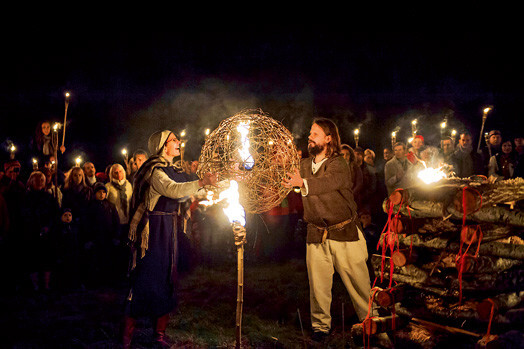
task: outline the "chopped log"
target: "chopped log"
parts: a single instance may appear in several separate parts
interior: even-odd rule
[[[524,245],[502,243],[494,241],[490,242],[486,242],[483,240],[480,247],[479,255],[486,255],[514,259],[524,260]],[[444,239],[437,237],[426,240],[421,239],[419,235],[413,235],[408,237],[398,236],[400,244],[404,246],[410,246],[411,242],[416,247],[425,247],[440,250],[448,248],[448,250],[455,253],[459,251],[460,246],[459,242],[452,242],[448,244],[449,240]]]
[[[453,201],[453,205],[455,209],[462,214],[464,213],[464,208],[467,215],[477,211],[481,208],[482,204],[482,195],[478,190],[471,188],[466,187],[462,190],[457,191],[454,197]]]
[[[415,263],[417,261],[418,255],[417,251],[414,249],[399,249],[401,250],[396,250],[392,253],[391,260],[394,264],[396,266],[397,266],[401,267],[406,265]]]
[[[492,305],[494,305],[494,315],[500,312],[514,307],[520,304],[524,299],[524,291],[519,292],[515,292],[502,294],[484,300],[477,305],[477,311],[479,318],[484,319],[488,319],[491,313]]]
[[[466,273],[471,273],[475,274],[486,273],[499,273],[517,267],[524,265],[524,261],[522,260],[488,256],[479,256],[475,258],[469,255],[464,259],[463,272]],[[454,261],[456,260],[456,254],[451,254],[450,259]],[[458,270],[459,266],[454,265]]]
[[[409,322],[408,318],[401,316],[397,316],[389,315],[391,316],[369,318],[363,321],[362,326],[364,331],[366,335],[372,335],[401,328],[406,326]]]
[[[445,206],[440,202],[421,200],[417,201],[413,201],[409,203],[409,213],[407,207],[404,205],[400,211],[402,215],[414,218],[442,218],[450,215],[450,218],[458,220],[462,220],[463,214],[452,206],[454,205]],[[524,227],[524,212],[518,211],[517,210],[513,211],[506,207],[494,206],[484,206],[478,211],[467,216],[467,219],[482,223],[504,224],[519,227]]]
[[[490,334],[491,335],[486,335],[481,338],[475,345],[475,349],[501,349],[505,348],[503,347],[498,335],[494,335]]]
[[[385,308],[389,307],[402,300],[404,296],[405,292],[405,287],[402,285],[397,285],[397,286],[385,289],[381,289],[375,294],[375,298],[374,300],[376,304]]]

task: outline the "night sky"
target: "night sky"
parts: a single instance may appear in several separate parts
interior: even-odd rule
[[[21,150],[18,157],[29,156],[26,149],[38,123],[43,120],[64,121],[64,91],[71,90],[66,137],[66,152],[61,162],[63,168],[73,165],[72,159],[79,154],[94,162],[98,170],[115,161],[122,161],[121,150],[125,145],[131,153],[138,148],[146,148],[148,136],[154,131],[168,128],[178,132],[186,127],[190,135],[188,157],[196,157],[203,140],[203,129],[215,128],[221,120],[246,108],[260,108],[290,129],[302,147],[312,116],[332,117],[339,126],[343,142],[353,145],[352,130],[359,126],[361,131],[360,145],[379,150],[390,142],[389,135],[396,126],[401,127],[401,138],[408,138],[411,119],[417,118],[422,125],[420,132],[431,143],[436,144],[440,136],[438,126],[446,115],[451,128],[469,129],[476,140],[480,129],[482,108],[489,103],[496,107],[486,123],[486,130],[497,128],[509,136],[522,135],[521,111],[523,96],[523,55],[516,46],[517,34],[495,34],[464,33],[442,34],[325,32],[223,32],[210,30],[205,32],[130,34],[115,31],[108,35],[46,32],[15,36],[2,43],[7,57],[1,86],[2,124],[0,135],[4,160],[6,140],[12,140]]]

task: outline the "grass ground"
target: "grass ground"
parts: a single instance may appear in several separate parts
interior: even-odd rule
[[[125,285],[114,287],[94,287],[51,295],[15,293],[4,295],[0,298],[0,335],[3,347],[10,348],[117,348],[119,344]],[[310,337],[309,295],[306,269],[304,259],[291,259],[280,263],[247,261],[245,267],[245,279],[242,330],[242,346],[252,348],[304,348],[304,338]],[[237,276],[236,263],[229,261],[216,266],[196,266],[181,278],[179,288],[179,306],[171,316],[167,332],[176,348],[230,348],[235,346],[235,320]],[[327,341],[330,347],[343,347],[352,323],[356,321],[350,301],[339,279],[335,277],[332,308],[333,320],[333,332]],[[150,348],[152,332],[150,319],[139,319],[133,342],[135,348]],[[346,333],[342,333],[342,304],[345,308],[344,323]]]

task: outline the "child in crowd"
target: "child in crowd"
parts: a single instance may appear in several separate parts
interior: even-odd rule
[[[116,276],[116,266],[124,263],[127,261],[115,261],[114,258],[116,249],[118,248],[119,242],[116,238],[119,234],[119,217],[114,205],[107,200],[107,187],[102,183],[98,182],[93,185],[94,200],[89,203],[87,215],[88,218],[85,235],[85,244],[86,260],[89,272],[89,278],[91,282],[101,284],[106,284]]]
[[[75,288],[81,286],[82,282],[80,275],[79,261],[80,261],[81,250],[80,237],[78,231],[78,226],[74,223],[71,209],[67,208],[62,208],[60,220],[56,226],[53,238],[56,260],[56,276],[57,286],[62,289]]]

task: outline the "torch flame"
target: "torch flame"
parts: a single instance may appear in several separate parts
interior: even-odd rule
[[[218,199],[214,199],[214,191],[208,191],[206,197],[207,200],[203,200],[199,202],[200,205],[209,206],[214,205],[225,200],[227,202],[227,206],[223,208],[223,211],[232,225],[235,221],[245,227],[246,220],[245,219],[245,211],[242,205],[240,204],[239,199],[238,183],[234,180],[230,180],[228,188],[220,192]]]
[[[425,167],[426,168],[420,171],[419,171],[417,176],[421,179],[424,183],[429,184],[437,182],[447,177],[446,173],[441,170],[442,166],[438,168],[436,168],[426,167],[426,163],[422,161]]]
[[[239,152],[241,159],[242,159],[244,168],[248,170],[252,169],[254,165],[254,160],[252,156],[249,151],[250,146],[250,142],[248,136],[250,124],[246,122],[242,122],[237,126],[237,130],[241,136],[241,142],[242,146],[240,147]]]
[[[245,227],[246,222],[245,217],[245,211],[239,201],[238,183],[232,179],[230,182],[230,187],[219,194],[220,201],[227,199],[228,205],[222,209],[224,213],[232,225],[235,221]]]

